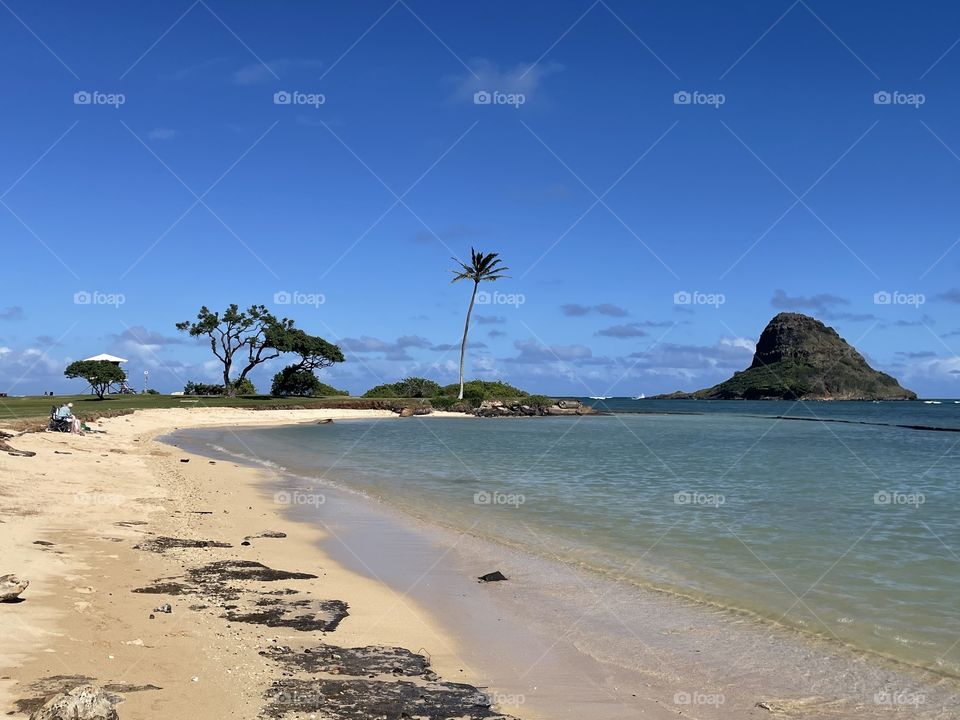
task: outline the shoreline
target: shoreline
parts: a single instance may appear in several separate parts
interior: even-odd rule
[[[191,409],[146,411],[94,423],[107,434],[25,434],[10,440],[15,448],[38,453],[33,457],[0,456],[0,470],[7,479],[1,490],[0,540],[8,550],[3,570],[31,581],[20,602],[0,604],[7,642],[0,652],[5,670],[0,681],[0,694],[6,713],[25,718],[49,697],[89,679],[124,699],[118,707],[121,718],[151,718],[159,716],[262,717],[266,694],[301,655],[297,650],[329,641],[338,647],[385,645],[410,648],[434,647],[430,668],[412,667],[400,672],[406,683],[388,675],[380,685],[400,688],[409,682],[445,689],[432,673],[460,682],[477,680],[461,670],[456,645],[413,603],[393,603],[387,616],[382,609],[394,592],[331,561],[318,546],[319,529],[287,519],[263,501],[260,472],[236,464],[206,460],[160,443],[155,438],[180,427],[269,425],[355,417],[395,419],[395,413],[371,411],[252,411]],[[316,602],[312,596],[346,601],[348,614],[332,632],[308,632],[221,617],[275,602],[275,587],[294,591],[307,602]],[[237,579],[221,589],[240,598],[219,604],[209,588],[183,595],[135,591],[189,575],[188,570],[236,560],[316,576],[273,583]],[[293,697],[280,688],[270,706],[285,711],[322,700],[319,694]],[[195,547],[164,546],[164,537],[200,541]],[[263,656],[282,647],[292,649],[283,657]],[[167,602],[173,607],[170,614],[154,610]],[[334,673],[321,682],[343,684]],[[223,548],[206,545],[208,540],[229,545]],[[475,717],[495,716],[487,710]]]
[[[337,648],[387,645],[427,656],[442,679],[488,688],[503,710],[526,720],[548,717],[618,718],[635,712],[657,720],[695,711],[698,718],[783,716],[813,718],[863,717],[888,710],[870,701],[877,677],[850,676],[851,690],[839,699],[827,680],[852,666],[831,652],[815,651],[800,643],[781,643],[777,629],[752,629],[726,612],[691,606],[676,596],[617,595],[612,581],[585,582],[577,572],[560,572],[548,562],[530,564],[519,549],[503,546],[492,551],[476,538],[459,538],[397,520],[389,504],[329,492],[325,527],[297,508],[283,510],[270,500],[283,473],[189,452],[156,439],[178,429],[250,428],[315,422],[320,419],[400,419],[390,411],[271,411],[180,409],[148,411],[96,422],[109,432],[82,437],[39,433],[13,438],[15,448],[37,451],[35,458],[0,456],[0,472],[15,479],[1,488],[0,542],[14,550],[2,572],[14,572],[32,581],[22,603],[0,605],[10,640],[1,652],[6,670],[0,682],[0,696],[8,710],[19,700],[25,718],[38,701],[87,676],[124,697],[120,717],[154,717],[162,713],[260,717],[266,694],[315,701],[317,682],[334,682],[337,674],[304,672],[302,648],[328,643]],[[191,568],[229,559],[262,563],[269,568],[320,576],[276,584],[239,582],[227,589],[242,597],[257,588],[257,602],[274,602],[275,587],[348,603],[347,614],[330,633],[228,621],[220,613],[237,602],[201,588],[202,604],[192,594],[130,593],[138,589],[181,583]],[[226,542],[232,547],[168,548],[156,553],[135,546],[165,537]],[[716,693],[726,704],[691,708],[676,704],[677,690],[691,695]],[[476,569],[503,569],[513,582],[479,585]],[[618,613],[616,618],[581,611],[605,597]],[[734,642],[746,657],[734,673],[723,646]],[[169,601],[173,614],[151,613],[151,609]],[[287,671],[305,685],[283,686]],[[412,667],[416,683],[434,682]],[[526,667],[541,663],[541,655],[550,655],[532,676]],[[903,680],[903,673],[885,673],[882,677]],[[569,607],[571,595],[584,601]]]
[[[628,610],[610,626],[568,640],[563,624],[555,625],[553,638],[573,647],[548,649],[566,657],[551,668],[553,679],[565,677],[567,695],[547,696],[543,708],[548,717],[560,717],[587,696],[599,704],[604,682],[616,677],[620,687],[607,687],[603,706],[626,700],[633,712],[665,711],[668,718],[685,709],[669,702],[676,688],[724,688],[727,706],[715,715],[707,708],[697,708],[699,717],[724,717],[731,709],[754,718],[766,715],[763,704],[786,716],[837,718],[882,715],[888,710],[874,698],[888,688],[929,688],[932,702],[949,697],[956,705],[955,678],[848,644],[810,635],[743,610],[705,602],[689,596],[628,581],[631,592],[616,597],[619,578],[595,574],[585,567],[557,573],[552,568],[561,562],[541,556],[531,566],[529,550],[420,518],[366,493],[341,487],[332,477],[322,479],[324,493],[344,494],[336,510],[350,518],[337,533],[349,535],[351,525],[362,526],[368,545],[376,545],[379,532],[400,545],[432,544],[451,551],[431,567],[411,565],[408,552],[396,563],[411,572],[427,571],[436,582],[418,600],[452,631],[469,639],[468,645],[489,674],[497,677],[492,655],[501,663],[523,661],[526,645],[537,645],[530,627],[538,624],[537,613],[564,613],[554,601],[571,588],[586,599],[611,594],[611,604],[636,604],[643,612]],[[444,590],[478,574],[500,568],[517,583],[503,583],[503,593],[488,596],[502,632],[522,638],[522,642],[493,642],[473,630],[475,625],[488,630],[496,624],[481,616],[486,609],[470,614],[471,624],[456,622],[476,598],[461,590],[453,603]],[[405,576],[390,576],[389,569],[395,559],[390,552],[367,547],[367,553],[351,550],[336,559],[354,570],[390,581],[396,591],[405,588]],[[651,652],[625,674],[625,653],[619,656],[598,645],[605,632],[630,636]],[[318,482],[275,467],[262,467],[273,490],[284,490]],[[728,673],[730,658],[711,644],[727,643],[763,657],[753,659],[754,668]],[[495,681],[511,696],[524,692],[507,673]],[[597,705],[589,713],[573,712],[570,717],[622,717],[621,710],[602,715]],[[830,680],[843,674],[849,675],[850,690],[837,693]],[[331,523],[330,518],[318,519],[315,513],[299,511],[290,514],[305,522]],[[541,698],[527,690],[527,710],[540,707]],[[704,636],[691,642],[683,637],[706,622],[710,627],[696,630]],[[588,616],[575,612],[566,619],[575,626]],[[745,674],[752,682],[729,684],[732,677]],[[353,535],[349,547],[364,547],[364,538]],[[539,591],[544,584],[553,584],[554,598]],[[815,687],[832,699],[803,694]],[[681,652],[701,653],[694,663]],[[507,595],[523,598],[521,602],[504,601]],[[654,667],[670,668],[671,673],[655,673]],[[663,644],[658,636],[673,636],[673,640]],[[777,677],[781,661],[787,677]],[[595,679],[591,686],[582,683],[584,676]],[[645,698],[640,705],[628,698]]]

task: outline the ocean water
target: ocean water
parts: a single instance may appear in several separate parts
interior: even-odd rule
[[[422,519],[608,577],[627,588],[644,587],[682,596],[751,621],[776,623],[820,641],[848,646],[866,657],[885,658],[955,679],[960,672],[960,431],[960,403],[836,403],[649,401],[614,399],[596,403],[615,414],[576,418],[363,420],[262,429],[205,431],[194,438],[218,450],[283,469],[320,489],[327,484],[361,493]],[[281,502],[310,503],[311,494],[292,492]]]

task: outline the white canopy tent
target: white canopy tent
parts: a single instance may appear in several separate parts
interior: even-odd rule
[[[112,363],[118,366],[129,361],[127,359],[104,353],[103,353],[84,359],[84,361],[104,361]],[[128,386],[125,380],[121,380],[116,386],[111,386],[107,392],[114,392],[124,394],[131,394],[136,392]]]
[[[122,358],[105,353],[103,353],[84,359],[84,361],[105,361],[119,364],[128,362],[127,359]]]

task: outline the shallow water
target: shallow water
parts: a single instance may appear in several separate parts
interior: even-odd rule
[[[424,520],[509,545],[517,551],[605,575],[629,598],[629,587],[657,588],[693,599],[744,623],[775,621],[815,638],[952,677],[960,676],[960,612],[957,608],[960,574],[957,483],[960,435],[876,426],[771,419],[739,402],[735,412],[716,412],[710,402],[704,415],[621,414],[604,417],[474,421],[455,419],[373,420],[193,434],[193,440],[277,466],[316,485],[331,484],[371,496]],[[937,413],[936,426],[956,421],[952,407],[885,403],[910,412],[883,411],[885,424],[912,424],[927,409]],[[818,404],[818,417],[833,412],[848,420],[867,419],[876,406],[855,413],[857,404]],[[604,641],[593,636],[580,641],[596,655],[604,653]],[[310,503],[310,493],[287,492],[280,502]],[[763,414],[780,416],[789,404],[761,403]]]

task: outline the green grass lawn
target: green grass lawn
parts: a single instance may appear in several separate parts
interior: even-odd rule
[[[420,401],[399,399],[389,400],[375,400],[343,396],[316,398],[278,398],[267,396],[244,396],[233,398],[218,396],[125,395],[109,396],[102,401],[91,395],[58,396],[0,397],[0,425],[21,426],[20,421],[30,421],[31,426],[37,420],[45,420],[48,416],[52,405],[74,402],[73,412],[81,419],[90,420],[105,416],[123,414],[138,409],[216,407],[233,407],[257,409],[310,408],[376,408],[419,404]]]

